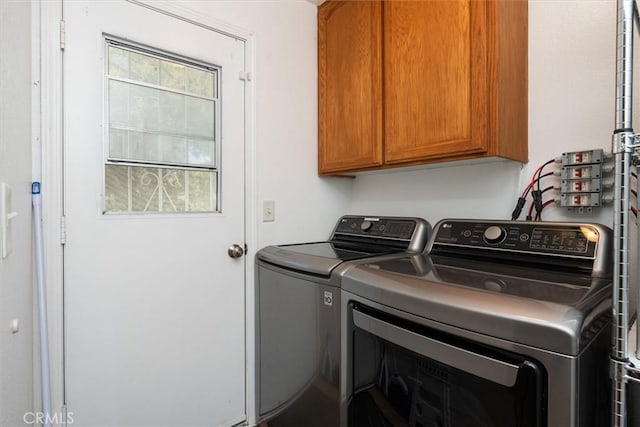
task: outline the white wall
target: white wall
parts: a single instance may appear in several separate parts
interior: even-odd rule
[[[306,1],[290,0],[258,1],[201,1],[187,0],[179,4],[213,18],[254,32],[254,86],[256,129],[257,190],[256,201],[260,215],[263,200],[275,200],[275,222],[263,222],[260,216],[257,226],[258,247],[273,244],[318,240],[327,238],[338,216],[345,214],[352,181],[347,179],[322,179],[317,176],[317,29],[316,6]]]
[[[5,259],[0,261],[0,425],[5,426],[23,425],[23,414],[33,411],[33,301],[31,265],[31,213],[30,192],[31,170],[31,75],[30,28],[31,14],[29,1],[0,1],[0,181],[9,184],[13,191],[12,208],[20,215],[11,221],[13,252]],[[19,319],[19,333],[12,334],[9,323],[14,319]]]
[[[354,213],[409,215],[422,216],[433,223],[445,217],[465,217],[509,219],[518,195],[538,165],[565,152],[602,147],[609,153],[614,121],[616,1],[611,0],[529,0],[529,162],[520,170],[520,164],[503,162],[490,164],[450,167],[356,177],[350,211]],[[591,215],[579,215],[554,206],[544,210],[543,219],[590,221],[612,225],[611,206],[597,210]],[[549,185],[555,181],[550,179],[542,184]]]

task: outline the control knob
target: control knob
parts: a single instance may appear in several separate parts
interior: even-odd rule
[[[363,221],[360,227],[362,231],[369,231],[372,227],[373,225],[371,221]]]
[[[500,243],[505,239],[506,235],[506,231],[502,227],[498,226],[490,226],[484,230],[484,239],[487,243],[492,244],[496,244]]]

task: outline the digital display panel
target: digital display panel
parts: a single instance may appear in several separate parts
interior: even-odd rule
[[[554,229],[534,228],[531,236],[529,248],[534,249],[543,249],[547,250],[569,252],[579,254],[583,254],[587,252],[589,240],[588,235],[579,229]]]

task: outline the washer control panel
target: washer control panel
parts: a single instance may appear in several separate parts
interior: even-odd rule
[[[334,233],[373,237],[383,237],[406,240],[411,240],[418,223],[415,219],[403,218],[368,217],[354,216],[346,216],[339,219],[336,229]]]
[[[431,225],[424,219],[417,217],[380,217],[345,215],[339,219],[330,239],[331,242],[348,242],[371,247],[375,246],[381,249],[396,251],[404,251],[408,253],[419,253],[423,252],[431,235]]]
[[[481,251],[486,250],[502,250],[512,252],[562,255],[595,258],[598,244],[602,236],[602,227],[597,225],[570,223],[558,223],[510,221],[500,222],[494,221],[445,220],[437,224],[433,238],[432,247],[445,246],[467,248],[474,248]]]

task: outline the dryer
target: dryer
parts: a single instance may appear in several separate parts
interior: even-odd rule
[[[549,222],[526,222],[446,219],[436,225],[428,247],[429,255],[409,255],[392,260],[380,260],[351,266],[342,276],[343,335],[342,426],[365,427],[391,425],[469,427],[598,427],[608,424],[608,356],[611,344],[611,238],[611,229],[597,224]]]

